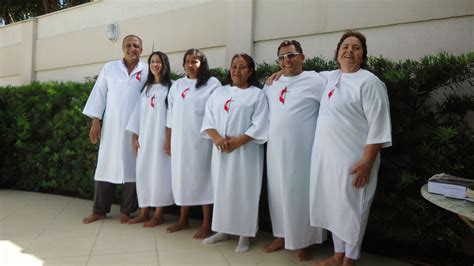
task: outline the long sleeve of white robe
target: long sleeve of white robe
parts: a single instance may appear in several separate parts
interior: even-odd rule
[[[213,198],[211,172],[211,162],[212,142],[208,139],[201,138],[200,133],[205,110],[205,104],[209,97],[215,89],[221,86],[220,82],[216,78],[212,77],[208,80],[207,84],[196,89],[196,80],[185,78],[180,79],[175,82],[170,89],[168,100],[169,105],[168,110],[167,127],[171,128],[171,155],[172,187],[174,199],[177,205],[184,206],[211,204],[213,203]]]
[[[285,248],[293,250],[304,248],[312,244],[324,241],[327,233],[320,228],[311,227],[309,217],[309,189],[311,151],[322,92],[324,88],[325,80],[318,74],[314,72],[304,72],[294,77],[282,77],[270,86],[265,86],[264,91],[268,100],[270,113],[269,120],[269,139],[267,145],[267,169],[269,206],[273,232],[274,236],[285,238]]]
[[[344,241],[352,245],[360,245],[366,228],[370,208],[377,184],[377,175],[380,164],[380,155],[378,155],[373,165],[369,184],[357,189],[352,185],[353,177],[350,173],[351,169],[363,156],[365,146],[369,144],[382,144],[383,148],[391,145],[391,128],[388,97],[385,86],[377,77],[368,71],[362,69],[355,73],[343,73],[339,71],[323,72],[328,81],[322,100],[313,149],[311,171],[310,194],[310,216],[312,225],[322,227],[327,229]],[[340,76],[340,87],[335,87]]]
[[[165,103],[168,91],[167,87],[160,84],[153,84],[148,91],[144,90],[141,95],[131,116],[127,125],[126,130],[138,135],[139,145],[140,145],[137,156],[136,173],[136,185],[138,201],[140,207],[161,207],[171,205],[174,203],[171,184],[171,166],[170,157],[165,153],[164,148],[166,137],[166,113],[167,109]]]
[[[254,139],[230,153],[223,153],[213,146],[212,157],[212,176],[214,187],[214,208],[212,224],[212,230],[229,234],[253,237],[256,235],[258,223],[258,207],[262,181],[264,153],[262,144],[266,143],[268,136],[268,104],[264,94],[258,87],[250,87],[246,89],[241,89],[237,87],[225,86],[213,92],[206,105],[206,110],[201,131],[202,136],[208,138],[207,129],[214,129],[222,136],[240,136],[244,134]]]
[[[103,181],[118,184],[128,182],[135,182],[135,157],[133,152],[132,139],[131,133],[125,131],[125,127],[134,108],[148,74],[148,69],[146,64],[139,62],[129,75],[127,69],[122,60],[117,60],[105,64],[95,84],[84,108],[83,113],[91,118],[96,117],[102,120],[99,151],[96,170],[94,179],[98,181]]]

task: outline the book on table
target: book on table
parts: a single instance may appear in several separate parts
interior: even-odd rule
[[[472,198],[468,197],[470,193],[465,194],[468,188],[474,186],[474,180],[465,178],[458,177],[443,173],[439,174],[436,174],[429,179],[428,184],[428,192],[443,195],[447,197],[455,198],[460,199],[467,199],[472,201]]]

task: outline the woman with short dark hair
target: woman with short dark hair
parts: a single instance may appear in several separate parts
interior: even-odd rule
[[[365,70],[367,59],[367,47],[365,38],[360,32],[348,31],[341,38],[337,45],[336,57],[341,69],[321,73],[328,80],[322,97],[312,154],[310,189],[310,217],[312,226],[324,228],[332,232],[335,254],[331,257],[315,265],[354,265],[356,260],[360,257],[360,249],[377,183],[377,175],[380,163],[380,149],[391,146],[391,127],[388,97],[385,84],[369,71]]]

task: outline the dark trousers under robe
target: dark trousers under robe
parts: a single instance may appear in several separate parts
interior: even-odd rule
[[[112,183],[103,181],[95,181],[94,201],[93,212],[95,214],[105,215],[110,212],[113,198],[115,194],[115,191],[117,184]],[[123,190],[121,207],[120,212],[125,214],[129,214],[135,212],[138,208],[138,203],[136,191],[136,183],[125,183]]]

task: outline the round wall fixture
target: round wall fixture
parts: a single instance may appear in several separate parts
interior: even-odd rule
[[[114,23],[112,24],[107,25],[106,29],[106,33],[107,39],[111,41],[111,42],[115,42],[118,38],[119,33],[118,24]]]

